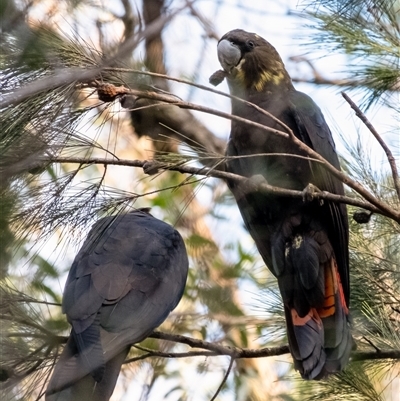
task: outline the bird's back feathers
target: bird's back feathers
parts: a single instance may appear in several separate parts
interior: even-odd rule
[[[87,401],[106,401],[111,396],[122,364],[132,344],[141,341],[163,322],[171,310],[175,308],[183,294],[188,268],[188,259],[183,241],[179,233],[166,223],[156,219],[147,213],[137,211],[123,215],[101,219],[93,227],[72,265],[66,284],[63,299],[63,310],[72,326],[71,335],[55,368],[46,393],[46,401],[70,401],[80,399]]]

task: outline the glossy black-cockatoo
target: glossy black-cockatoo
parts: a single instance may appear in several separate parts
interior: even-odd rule
[[[95,223],[72,265],[63,294],[62,309],[72,327],[71,334],[55,368],[46,392],[46,401],[106,401],[111,397],[122,365],[132,344],[142,341],[158,326],[166,319],[168,315],[178,304],[184,291],[188,270],[188,259],[184,243],[179,233],[171,226],[155,218],[142,209],[127,214],[103,218]]]
[[[288,196],[280,196],[256,190],[257,185],[239,185],[231,180],[228,184],[236,200],[245,223],[264,261],[277,279],[284,305],[289,344],[295,367],[305,379],[320,379],[332,373],[341,371],[348,361],[353,342],[350,330],[349,303],[348,223],[345,205],[320,200],[308,201]],[[317,152],[339,170],[339,163],[331,133],[320,110],[311,98],[295,89],[279,55],[272,45],[256,34],[237,29],[226,33],[218,43],[218,57],[224,71],[217,72],[209,81],[217,85],[223,78],[227,79],[231,94],[254,104],[271,114],[290,128],[296,137]],[[344,191],[342,183],[322,167],[320,163],[312,161],[291,140],[233,120],[227,151],[227,171],[247,177],[255,184],[263,180],[274,186],[301,191],[313,184],[321,190],[343,195]],[[287,132],[278,122],[247,104],[232,98],[232,114],[280,131]]]

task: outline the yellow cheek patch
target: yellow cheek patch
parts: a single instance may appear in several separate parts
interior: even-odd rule
[[[244,70],[242,68],[246,61],[244,58],[242,58],[236,67],[237,70],[242,71]]]
[[[245,59],[242,59],[239,63],[232,71],[232,75],[234,76],[235,80],[241,83],[243,83],[245,79],[245,74],[243,69],[242,68],[243,64],[245,63]]]

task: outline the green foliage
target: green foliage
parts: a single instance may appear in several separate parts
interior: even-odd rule
[[[341,400],[346,401],[383,401],[383,399],[377,391],[370,377],[365,374],[365,365],[360,363],[353,363],[346,371],[333,377],[329,380],[320,382],[311,386],[304,383],[300,384],[298,389],[299,393],[299,400],[316,401],[318,400],[331,401]]]
[[[0,285],[0,316],[1,320],[0,353],[1,357],[0,364],[0,371],[4,381],[0,387],[0,395],[2,399],[28,399],[37,389],[46,377],[51,363],[49,356],[53,348],[58,346],[61,342],[46,327],[45,321],[46,309],[52,308],[52,304],[38,303],[34,297],[26,295],[30,291],[29,286],[24,288],[24,293],[18,290],[7,280],[1,280]],[[66,326],[65,321],[57,328],[65,330]],[[49,327],[55,327],[53,322]]]
[[[400,61],[400,3],[396,0],[372,0],[368,1],[350,0],[341,0],[329,1],[321,0],[311,3],[310,15],[317,23],[318,35],[317,40],[312,43],[313,46],[323,46],[325,52],[327,46],[336,54],[342,52],[348,55],[348,65],[349,69],[346,73],[350,79],[354,80],[352,86],[359,90],[368,90],[369,94],[364,103],[366,108],[383,96],[383,103],[392,100],[394,107],[398,108],[398,96],[400,77],[399,65]]]

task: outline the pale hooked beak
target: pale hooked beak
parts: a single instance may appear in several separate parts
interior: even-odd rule
[[[233,68],[238,65],[241,59],[241,52],[239,48],[233,43],[228,40],[224,39],[218,43],[217,49],[218,53],[218,58],[221,65],[226,72],[230,73]]]

